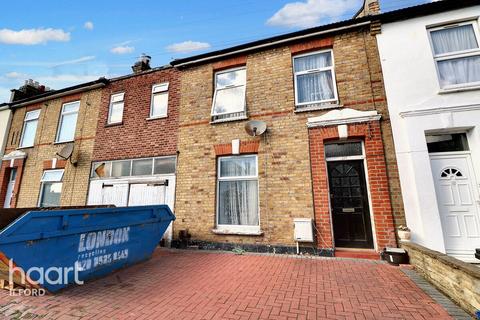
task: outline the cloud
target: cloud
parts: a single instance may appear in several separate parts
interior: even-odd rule
[[[123,45],[118,45],[120,46],[113,47],[110,51],[111,53],[116,54],[126,54],[134,52],[135,48],[133,46]]]
[[[23,73],[12,71],[14,72],[9,72],[4,75],[5,78],[10,79],[18,79],[25,78],[25,80],[28,76],[28,75]]]
[[[84,23],[84,28],[88,30],[92,30],[94,29],[94,25],[93,22],[89,21],[88,21]]]
[[[44,44],[50,41],[65,42],[70,40],[70,33],[66,32],[61,29],[54,29],[50,28],[44,29],[40,28],[38,29],[23,29],[19,31],[8,29],[0,29],[0,43],[8,44],[27,45],[31,45]]]
[[[45,61],[20,61],[22,62],[14,61],[0,61],[0,65],[9,66],[33,67],[44,67],[51,68],[60,66],[77,64],[94,60],[97,57],[93,56],[84,56],[79,58],[70,60],[60,61],[53,61],[49,62]]]
[[[186,41],[179,43],[172,44],[166,47],[167,51],[171,52],[180,53],[187,53],[195,51],[207,49],[211,47],[212,46],[208,43],[204,42],[199,42],[188,40],[190,41]]]
[[[361,6],[362,1],[358,0],[308,0],[300,2],[293,2],[287,4],[268,19],[266,24],[270,26],[276,26],[294,28],[298,27],[305,28],[332,22],[352,10],[357,9]]]
[[[78,64],[81,63],[94,60],[95,58],[95,56],[84,56],[79,58],[71,60],[62,61],[54,63],[51,64],[52,67],[54,67],[66,65]]]

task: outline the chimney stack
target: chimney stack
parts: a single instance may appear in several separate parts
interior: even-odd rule
[[[18,89],[12,89],[11,91],[11,95],[10,102],[12,102],[29,98],[34,96],[39,95],[45,92],[50,91],[50,88],[43,86],[45,85],[39,85],[41,84],[37,81],[33,81],[32,79],[27,79],[29,80],[25,80],[24,85],[23,85]]]
[[[354,17],[355,18],[360,18],[360,17],[376,15],[381,13],[379,1],[377,0],[364,0],[364,4]]]
[[[151,57],[143,53],[139,58],[139,59],[132,67],[133,72],[136,74],[141,72],[146,71],[151,69],[150,64]]]

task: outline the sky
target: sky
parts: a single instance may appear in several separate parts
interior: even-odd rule
[[[8,10],[0,10],[0,102],[8,102],[11,88],[17,88],[30,78],[50,88],[57,89],[97,79],[102,76],[109,78],[131,73],[131,66],[143,52],[152,56],[152,68],[169,63],[173,59],[194,55],[280,34],[291,32],[305,28],[348,19],[360,8],[364,0],[203,0],[179,0],[175,1],[143,0],[130,1],[108,0],[88,0],[76,1],[44,0],[40,1],[25,0],[8,2]],[[381,0],[381,7],[384,12],[427,2],[431,0]]]

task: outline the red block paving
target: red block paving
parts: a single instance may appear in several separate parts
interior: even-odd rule
[[[0,291],[0,317],[22,319],[40,318],[45,319],[248,319],[451,319],[443,308],[438,305],[397,268],[373,261],[341,259],[298,259],[289,257],[257,255],[238,255],[197,251],[171,251],[158,249],[151,260],[78,287],[73,287],[55,295],[40,297],[10,297],[8,291]]]

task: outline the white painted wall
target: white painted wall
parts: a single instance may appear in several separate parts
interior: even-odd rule
[[[412,231],[413,240],[432,249],[445,252],[445,247],[425,137],[425,131],[468,129],[468,137],[478,181],[480,181],[480,89],[445,93],[441,92],[430,44],[427,27],[439,24],[445,24],[459,20],[480,18],[480,5],[472,7],[382,25],[382,33],[377,37],[394,137],[407,222]]]
[[[9,130],[12,116],[11,110],[6,108],[2,110],[0,110],[0,157],[4,155],[4,152],[7,140]]]

